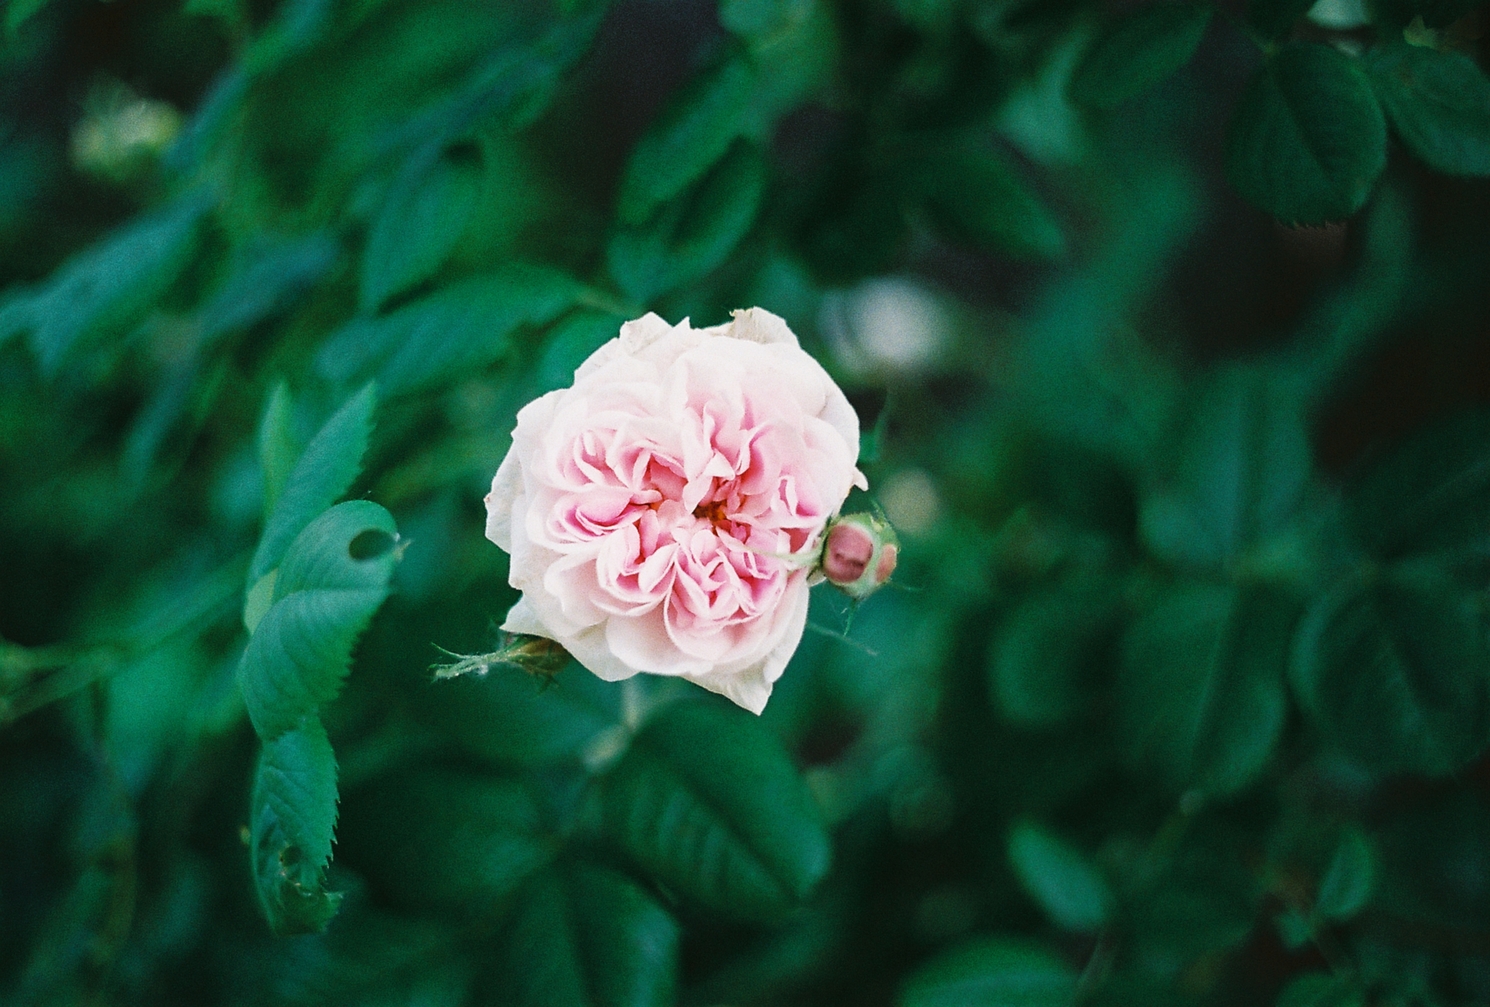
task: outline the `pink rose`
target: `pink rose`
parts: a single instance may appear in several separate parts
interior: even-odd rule
[[[501,628],[556,640],[597,676],[612,682],[643,672],[683,677],[759,714],[803,634],[808,606],[808,580],[826,523],[840,508],[852,485],[866,486],[857,468],[858,419],[842,393],[779,317],[755,307],[737,312],[727,325],[695,330],[685,321],[671,327],[654,313],[630,322],[577,369],[573,386],[543,395],[519,412],[512,445],[487,496],[487,537],[511,554],[510,583],[524,593]]]

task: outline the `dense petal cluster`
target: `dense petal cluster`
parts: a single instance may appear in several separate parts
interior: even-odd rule
[[[487,496],[487,537],[512,554],[510,582],[523,593],[502,628],[557,640],[594,674],[611,681],[643,672],[681,676],[759,713],[805,629],[809,572],[819,551],[824,527],[862,476],[857,469],[858,419],[842,393],[779,317],[755,307],[714,328],[671,326],[653,313],[628,323],[577,370],[573,386],[539,397],[520,412],[511,447]]]

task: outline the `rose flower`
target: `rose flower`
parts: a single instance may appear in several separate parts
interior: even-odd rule
[[[867,486],[856,466],[859,442],[858,418],[838,387],[778,316],[757,308],[735,312],[730,324],[694,330],[686,320],[672,327],[653,313],[628,323],[577,369],[573,386],[546,394],[520,410],[512,443],[487,495],[487,537],[511,554],[510,583],[523,593],[501,628],[557,641],[595,675],[612,682],[641,672],[682,677],[759,714],[802,636],[808,608],[808,579],[820,553],[822,531],[854,485]]]

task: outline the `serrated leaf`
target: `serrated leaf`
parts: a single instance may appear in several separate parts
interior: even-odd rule
[[[699,699],[667,705],[645,725],[607,780],[603,799],[606,829],[634,860],[664,883],[705,906],[745,918],[773,918],[803,900],[827,871],[832,849],[813,798],[776,738],[751,715]]]
[[[249,568],[250,587],[280,563],[291,543],[307,525],[346,492],[360,471],[371,431],[377,398],[376,389],[370,384],[365,386],[330,417],[308,444],[286,479],[282,490],[269,516]]]
[[[1444,52],[1395,40],[1372,48],[1364,60],[1377,95],[1399,136],[1411,151],[1433,168],[1449,174],[1484,177],[1490,174],[1490,82],[1470,58],[1459,52]]]
[[[1165,455],[1172,468],[1145,492],[1140,507],[1140,525],[1145,544],[1159,557],[1185,566],[1221,568],[1236,562],[1253,546],[1284,530],[1297,508],[1310,475],[1311,455],[1302,400],[1262,367],[1234,366],[1221,369],[1199,392],[1176,445]]]
[[[268,521],[289,479],[298,456],[298,449],[292,429],[292,401],[287,383],[281,379],[273,388],[266,402],[258,430],[258,455],[264,482],[265,508],[265,520]]]
[[[1346,517],[1351,530],[1369,548],[1386,559],[1481,539],[1490,525],[1490,413],[1478,412],[1460,416],[1421,432],[1375,460],[1351,486],[1346,498]]]
[[[632,881],[613,870],[585,863],[575,863],[544,872],[524,891],[506,947],[507,969],[514,1007],[667,1007],[673,1003],[677,966],[678,927],[670,915]]]
[[[481,190],[483,170],[479,152],[467,145],[449,149],[420,170],[407,170],[396,179],[370,229],[362,257],[359,288],[359,309],[365,313],[375,312],[388,299],[431,277],[445,261],[467,226]]]
[[[337,767],[332,747],[318,718],[310,716],[298,726],[267,742],[260,753],[251,802],[251,855],[259,900],[272,931],[278,935],[319,932],[335,914],[341,895],[324,890],[324,871],[330,860],[333,830],[337,812]]]
[[[1082,59],[1071,79],[1069,90],[1072,99],[1091,108],[1106,109],[1116,107],[1163,81],[1189,62],[1203,37],[1212,13],[1211,5],[1201,2],[1159,2],[1126,15],[1104,32]]]
[[[1078,976],[1072,966],[1042,946],[1014,939],[991,937],[972,942],[942,954],[916,971],[902,988],[898,1007],[1065,1007],[1075,1003]]]
[[[145,215],[113,232],[108,238],[71,258],[50,278],[8,309],[31,330],[32,344],[45,374],[55,374],[64,357],[80,342],[122,332],[137,322],[173,284],[189,261],[197,238],[197,226],[207,204],[200,196],[189,196],[153,214]]]
[[[1005,159],[992,150],[953,150],[932,156],[920,167],[918,184],[929,212],[941,228],[988,250],[1023,259],[1055,259],[1066,251],[1066,239],[1059,220]]]
[[[1351,978],[1323,972],[1312,972],[1294,977],[1282,991],[1277,1001],[1277,1007],[1360,1007],[1364,1002],[1364,995]]]
[[[1222,795],[1249,785],[1268,761],[1282,731],[1287,705],[1283,678],[1288,659],[1290,634],[1296,617],[1294,605],[1262,588],[1237,588],[1201,583],[1183,583],[1164,589],[1152,606],[1131,625],[1124,639],[1118,682],[1119,731],[1131,761],[1158,769],[1169,785]]]
[[[991,693],[1000,712],[1011,722],[1032,727],[1050,726],[1069,721],[1091,708],[1097,685],[1096,675],[1104,669],[1120,628],[1123,611],[1120,597],[1115,589],[1064,587],[1043,591],[1025,600],[1002,620],[989,652],[988,669]]]
[[[607,247],[607,263],[612,276],[626,295],[644,304],[661,294],[698,279],[722,264],[755,222],[765,187],[765,161],[757,145],[742,141],[710,171],[692,192],[668,206],[645,225],[621,229]]]
[[[1088,932],[1097,930],[1107,923],[1113,911],[1113,895],[1103,875],[1078,848],[1044,827],[1030,821],[1022,821],[1013,826],[1008,841],[1009,861],[1021,885],[1057,926],[1072,932]]]
[[[1364,204],[1386,163],[1386,121],[1359,62],[1322,43],[1302,42],[1285,44],[1269,57],[1237,103],[1227,137],[1226,168],[1231,184],[1247,199],[1285,223],[1312,224],[1349,217]]]
[[[512,335],[523,325],[543,325],[554,320],[575,302],[583,287],[569,275],[545,267],[511,264],[490,274],[462,280],[379,318],[356,318],[331,335],[317,355],[317,368],[324,377],[341,384],[375,375],[381,392],[390,396],[410,393],[470,374],[504,357],[512,348]]]
[[[1352,828],[1345,831],[1321,880],[1314,907],[1314,913],[1320,918],[1339,921],[1348,920],[1363,909],[1372,895],[1375,879],[1375,858],[1369,842],[1359,830]]]
[[[692,83],[644,135],[632,151],[623,174],[618,203],[618,218],[625,224],[635,226],[646,222],[658,207],[676,197],[717,162],[749,127],[749,112],[756,85],[754,71],[745,60],[735,57]]]
[[[1349,579],[1316,601],[1299,629],[1291,666],[1293,683],[1303,710],[1344,751],[1365,766],[1382,773],[1411,771],[1440,776],[1454,771],[1479,754],[1490,741],[1490,655],[1476,601],[1439,575],[1398,573]]]
[[[253,632],[238,668],[238,679],[252,723],[261,738],[268,740],[296,727],[301,720],[336,695],[347,672],[353,645],[386,597],[396,557],[393,547],[397,529],[386,509],[367,501],[351,501],[334,506],[311,522],[296,538],[286,553],[274,585],[274,601]]]
[[[387,775],[371,786],[346,796],[339,842],[342,858],[364,872],[373,884],[399,902],[412,907],[489,909],[515,892],[532,874],[546,866],[556,854],[557,840],[545,830],[538,805],[526,787],[510,779],[448,769],[424,769]]]
[[[537,765],[579,757],[592,737],[620,722],[618,687],[583,671],[561,675],[546,685],[518,668],[497,665],[483,675],[467,675],[433,683],[418,697],[421,714],[451,737],[472,757],[496,762]]]

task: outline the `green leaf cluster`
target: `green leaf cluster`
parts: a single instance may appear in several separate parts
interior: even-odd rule
[[[1490,275],[1490,94],[1480,11],[1467,0],[1141,0],[538,0],[143,0],[122,4],[12,0],[0,63],[0,1003],[526,1005],[591,1007],[1331,1004],[1412,1007],[1489,1002],[1490,442],[1485,276]],[[550,649],[534,674],[505,661],[497,627],[518,597],[481,505],[521,410],[645,312],[711,326],[754,304],[781,315],[857,410],[868,492],[844,504],[893,523],[902,547],[892,583],[858,604],[816,587],[803,639],[760,718],[675,678],[605,682]]]
[[[369,384],[330,417],[291,466],[285,446],[289,395],[283,382],[275,387],[261,423],[260,451],[267,485],[279,485],[250,565],[244,621],[250,635],[236,674],[249,720],[262,743],[251,798],[250,847],[259,898],[270,927],[277,935],[321,931],[336,912],[342,894],[325,889],[324,871],[331,860],[338,796],[336,759],[318,710],[336,696],[348,671],[354,645],[387,596],[396,556],[397,529],[389,512],[370,501],[356,500],[334,505],[360,472],[372,427],[376,390]]]

